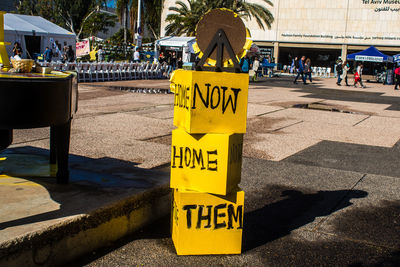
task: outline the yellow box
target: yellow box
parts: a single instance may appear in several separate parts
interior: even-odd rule
[[[243,134],[207,134],[203,135],[195,134],[191,135],[180,129],[174,129],[172,133],[171,158],[171,175],[170,184],[171,188],[186,189],[216,194],[225,195],[240,183],[241,175]]]
[[[238,190],[224,197],[205,193],[175,189],[173,192],[173,201],[171,218],[172,228],[172,238],[178,255],[226,254],[241,254],[241,249],[244,208],[244,191]]]
[[[171,78],[171,90],[174,91],[174,125],[184,129],[189,133],[246,133],[246,128],[247,111],[249,74],[239,73],[213,72],[201,71],[180,70],[175,72]]]

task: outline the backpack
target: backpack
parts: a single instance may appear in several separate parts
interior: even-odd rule
[[[338,74],[342,74],[343,71],[342,64],[338,64],[336,67],[336,70]]]
[[[242,69],[243,72],[248,72],[249,70],[249,60],[244,58],[242,58],[240,65]]]

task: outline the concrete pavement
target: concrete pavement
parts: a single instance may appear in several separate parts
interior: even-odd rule
[[[240,256],[176,257],[168,233],[161,233],[160,238],[149,240],[147,231],[142,233],[142,237],[126,245],[129,252],[124,257],[131,266],[141,264],[171,266],[176,263],[192,266],[197,265],[205,258],[213,265],[217,263],[236,266],[250,265],[305,265],[309,262],[324,265],[390,262],[397,259],[399,242],[392,238],[400,231],[398,222],[399,202],[398,142],[400,138],[400,112],[398,108],[400,94],[391,87],[367,83],[368,88],[336,87],[334,79],[318,80],[312,85],[293,85],[288,78],[274,78],[264,82],[253,83],[249,93],[248,132],[245,138],[242,186],[246,191],[244,253]],[[0,163],[3,173],[13,177],[1,177],[2,202],[1,223],[0,262],[51,265],[64,263],[138,229],[143,225],[168,213],[168,168],[173,114],[172,110],[173,96],[164,94],[141,94],[115,90],[119,87],[146,88],[168,88],[168,81],[130,81],[105,84],[80,84],[79,111],[72,126],[71,149],[72,184],[66,187],[56,186],[51,178],[46,178],[52,171],[45,163],[48,150],[48,129],[40,129],[16,131],[13,146],[0,155],[8,159]],[[20,173],[12,173],[13,161],[20,162],[22,153],[33,153],[36,158],[27,160],[40,178],[28,177]],[[123,255],[118,250],[113,254],[106,254],[94,262],[92,266],[101,265],[103,261],[123,265],[114,255]],[[162,203],[155,212],[146,212],[145,204],[124,205],[138,202],[144,194],[151,203]],[[66,233],[67,240],[59,234],[48,243],[48,229]],[[107,220],[94,220],[100,217],[116,220],[112,227],[107,227]],[[72,222],[86,227],[64,228]],[[84,246],[74,242],[87,240]],[[101,233],[109,233],[108,237],[100,238]],[[31,250],[33,244],[43,248]],[[142,249],[148,245],[153,253]],[[157,226],[167,224],[164,218]],[[68,254],[69,249],[75,246],[76,250]],[[155,257],[158,251],[164,257]],[[384,223],[381,228],[380,217]]]

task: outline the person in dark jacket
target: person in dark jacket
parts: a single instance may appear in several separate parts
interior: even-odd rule
[[[46,62],[51,62],[52,58],[52,50],[48,47],[47,46],[43,54]]]
[[[304,74],[305,66],[305,56],[301,56],[303,57],[298,61],[299,66],[298,67],[298,72],[296,77],[294,81],[293,82],[295,85],[297,82],[297,80],[300,76],[301,74],[302,79],[304,84],[307,84],[305,78]]]
[[[75,53],[72,47],[72,45],[69,45],[67,49],[67,61],[70,62],[74,62],[75,58]]]
[[[12,52],[13,50],[13,56],[16,56],[17,55],[22,58],[22,49],[20,44],[18,43],[20,42],[15,42],[14,45]]]

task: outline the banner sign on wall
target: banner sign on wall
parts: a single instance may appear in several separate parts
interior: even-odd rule
[[[88,55],[90,51],[89,40],[84,40],[86,41],[78,42],[76,44],[76,57],[79,57],[83,56]]]
[[[356,61],[360,61],[377,62],[383,62],[383,57],[372,56],[356,55],[355,58]]]

